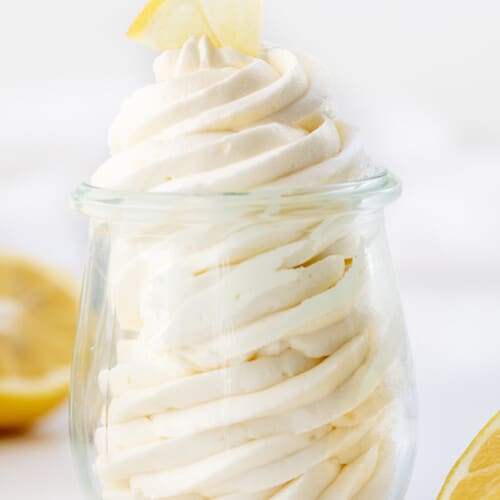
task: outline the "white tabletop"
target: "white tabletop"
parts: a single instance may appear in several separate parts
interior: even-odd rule
[[[498,362],[498,326],[500,297],[498,290],[491,290],[482,286],[464,293],[464,288],[435,290],[431,291],[416,286],[403,290],[407,320],[416,361],[420,408],[419,450],[414,476],[406,500],[418,500],[435,498],[441,484],[454,461],[481,427],[498,409],[498,381],[500,377],[500,366]],[[67,417],[63,408],[27,435],[0,440],[0,498],[8,500],[83,500],[70,454],[67,432]]]
[[[67,415],[64,407],[26,435],[0,438],[0,499],[7,500],[80,500],[84,498],[80,491],[75,470],[71,458],[67,427]]]

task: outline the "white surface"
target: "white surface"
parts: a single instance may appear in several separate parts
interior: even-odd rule
[[[298,0],[267,0],[266,39],[304,49],[321,60],[333,75],[333,90],[343,115],[361,128],[370,154],[379,163],[389,166],[406,181],[404,197],[388,211],[389,232],[415,356],[420,404],[419,456],[408,500],[426,500],[434,498],[449,468],[481,426],[499,409],[500,351],[500,201],[500,67],[495,63],[500,42],[498,23],[500,5],[497,0],[424,0],[417,2],[354,0],[347,2],[308,1]],[[84,221],[69,210],[68,194],[79,181],[87,177],[106,156],[105,133],[124,96],[151,79],[151,53],[127,41],[122,33],[145,0],[89,0],[77,6],[64,0],[19,1],[3,6],[2,17],[8,20],[0,31],[0,110],[0,246],[31,253],[74,270],[81,270],[85,248]],[[81,500],[68,449],[65,417],[61,413],[24,438],[0,439],[0,498],[8,500]]]
[[[71,458],[68,437],[66,409],[62,408],[56,414],[49,417],[36,428],[26,435],[20,436],[1,436],[0,441],[0,499],[5,500],[78,500],[83,499]]]

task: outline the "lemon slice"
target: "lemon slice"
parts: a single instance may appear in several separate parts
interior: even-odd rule
[[[77,321],[77,296],[76,287],[69,278],[56,271],[38,265],[26,260],[12,256],[0,255],[0,429],[21,428],[26,427],[59,403],[67,396],[69,384],[69,373]]]
[[[500,500],[500,411],[479,433],[455,465],[448,476],[437,500]]]
[[[151,0],[131,26],[128,33],[129,37],[156,50],[178,49],[182,47],[187,40],[193,36],[208,36],[215,46],[220,47],[228,46],[254,56],[258,55],[260,51],[261,28],[262,22],[262,0]]]

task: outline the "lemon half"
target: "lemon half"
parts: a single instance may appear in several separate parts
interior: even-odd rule
[[[137,18],[128,31],[129,37],[156,50],[178,49],[182,47],[187,40],[193,36],[208,36],[216,47],[231,47],[256,57],[260,52],[260,47],[262,20],[262,0],[151,0]]]
[[[69,373],[77,323],[78,305],[78,296],[76,284],[67,276],[59,272],[24,259],[8,255],[0,255],[0,429],[10,429],[25,428],[66,398],[69,387]]]
[[[480,432],[457,462],[448,476],[444,485],[437,500],[500,500],[500,411]]]

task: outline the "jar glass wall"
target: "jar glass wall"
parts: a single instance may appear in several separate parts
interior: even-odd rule
[[[120,499],[310,499],[351,498],[372,500],[404,498],[414,456],[415,402],[412,371],[403,318],[385,233],[382,208],[399,194],[399,183],[387,172],[376,177],[316,191],[201,195],[123,194],[83,185],[75,195],[76,206],[91,218],[89,251],[73,372],[71,408],[71,430],[74,451],[91,498]]]

